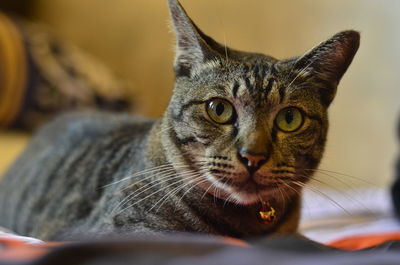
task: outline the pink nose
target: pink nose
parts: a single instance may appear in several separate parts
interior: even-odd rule
[[[238,154],[239,159],[246,167],[249,171],[254,172],[261,167],[261,165],[265,163],[267,160],[267,155],[261,154],[254,154],[247,151],[243,151]]]

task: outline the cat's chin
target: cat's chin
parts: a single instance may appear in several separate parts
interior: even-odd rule
[[[276,198],[277,191],[275,191],[272,187],[271,189],[265,190],[256,190],[253,192],[246,191],[240,190],[241,191],[233,190],[231,191],[231,195],[227,199],[232,202],[243,205],[249,205],[258,204],[264,201],[269,201]]]

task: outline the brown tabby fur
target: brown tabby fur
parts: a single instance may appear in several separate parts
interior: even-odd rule
[[[303,56],[280,60],[261,54],[237,51],[221,45],[203,33],[190,19],[176,0],[169,0],[172,19],[177,38],[177,47],[175,63],[176,83],[170,103],[163,117],[156,121],[131,116],[89,113],[66,115],[42,129],[22,156],[9,171],[0,187],[0,224],[23,234],[46,238],[64,238],[72,234],[85,232],[102,233],[121,231],[152,233],[171,231],[194,232],[242,237],[252,237],[270,234],[296,233],[299,218],[300,200],[302,187],[311,178],[323,155],[328,127],[327,110],[335,95],[338,83],[350,64],[359,46],[359,34],[354,31],[343,31],[317,46]],[[276,116],[283,108],[295,107],[303,113],[304,121],[300,128],[292,132],[284,132],[277,127]],[[212,120],[206,109],[210,101],[216,98],[226,100],[234,108],[234,118],[228,124],[219,124]],[[267,202],[276,209],[277,219],[271,224],[262,223],[258,215],[262,202]],[[247,157],[262,157],[257,167],[251,166]]]

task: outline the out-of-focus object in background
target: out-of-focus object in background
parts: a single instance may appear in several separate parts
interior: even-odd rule
[[[391,193],[395,212],[398,218],[400,219],[400,118],[399,121],[397,131],[397,136],[399,144],[398,158],[395,169],[395,179],[393,184],[392,185]]]
[[[128,96],[129,87],[127,83],[117,79],[111,73],[103,64],[74,47],[61,41],[47,32],[42,26],[0,13],[0,128],[10,127],[31,130],[35,128],[60,112],[75,109],[92,108],[110,111],[127,111],[131,109],[131,103]]]

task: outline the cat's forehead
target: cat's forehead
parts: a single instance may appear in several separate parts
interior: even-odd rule
[[[207,64],[201,77],[197,92],[203,99],[215,97],[221,97],[227,99],[232,102],[238,107],[252,111],[269,111],[275,107],[290,104],[301,106],[308,108],[309,105],[314,106],[319,100],[318,93],[310,86],[304,86],[303,75],[299,75],[292,68],[295,58],[279,61],[269,57],[253,57],[253,61],[248,59],[243,62],[234,62],[230,64],[223,64],[215,62]]]
[[[191,72],[194,74],[190,79],[177,79],[179,88],[178,93],[185,98],[194,98],[204,100],[215,97],[219,97],[227,99],[248,109],[267,110],[274,106],[277,106],[288,101],[294,101],[303,105],[314,101],[315,93],[314,89],[302,90],[298,89],[296,85],[302,82],[304,74],[300,75],[293,68],[296,57],[283,60],[278,60],[272,57],[261,54],[239,52],[236,54],[229,54],[232,57],[215,60],[210,60],[203,63]],[[290,81],[294,79],[295,83]]]
[[[220,64],[213,63],[211,67],[210,63],[208,67],[210,71],[206,71],[203,76],[202,80],[208,80],[211,86],[216,86],[218,90],[225,90],[223,95],[238,99],[243,98],[243,97],[255,99],[255,98],[266,99],[270,93],[280,93],[276,90],[283,82],[285,78],[281,67],[276,67],[277,60],[262,57],[242,62],[235,61],[234,63]]]

